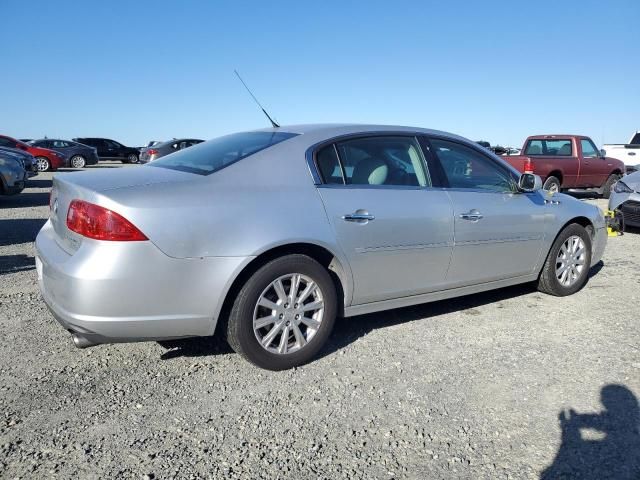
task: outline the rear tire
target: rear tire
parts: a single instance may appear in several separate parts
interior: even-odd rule
[[[556,296],[565,296],[573,294],[580,290],[587,281],[591,263],[592,247],[590,235],[586,229],[578,224],[570,224],[562,230],[551,247],[538,281],[538,290],[545,293]],[[579,254],[580,248],[584,249],[583,254]],[[571,251],[573,246],[577,247],[575,251]]]
[[[326,342],[332,330],[337,310],[337,296],[335,286],[327,270],[315,260],[305,255],[293,254],[274,259],[258,269],[247,281],[241,289],[234,302],[224,328],[227,340],[232,349],[256,366],[270,370],[284,370],[307,363],[316,355]],[[304,294],[307,289],[311,292],[306,298]]]
[[[74,155],[70,160],[70,164],[72,168],[81,169],[85,167],[86,166],[86,162],[85,158],[81,155]]]
[[[602,197],[606,199],[608,199],[610,196],[613,185],[619,180],[620,176],[616,174],[611,174],[606,181],[602,187]]]
[[[139,159],[139,156],[135,154],[129,154],[127,158],[127,159],[126,163],[134,164],[138,163]]]
[[[556,193],[560,192],[561,184],[560,180],[557,177],[553,176],[549,176],[545,181],[543,187],[543,189],[548,191],[551,193]]]

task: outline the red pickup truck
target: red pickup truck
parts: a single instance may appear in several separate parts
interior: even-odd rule
[[[536,135],[527,138],[522,149],[522,155],[501,157],[521,172],[530,169],[543,179],[543,188],[556,193],[562,189],[597,188],[600,194],[608,199],[612,186],[625,171],[624,163],[616,159],[603,156],[589,137],[577,135]]]

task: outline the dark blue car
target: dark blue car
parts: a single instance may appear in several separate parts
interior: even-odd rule
[[[98,156],[95,148],[79,143],[73,141],[56,139],[42,139],[29,141],[29,145],[50,149],[62,154],[65,158],[65,166],[73,168],[83,168],[87,165],[94,165],[98,163]]]

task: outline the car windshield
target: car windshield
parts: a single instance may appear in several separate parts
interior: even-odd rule
[[[293,133],[281,132],[247,132],[233,134],[217,138],[177,152],[150,163],[148,166],[166,168],[203,175],[208,175],[222,169],[231,164],[267,148],[297,135]]]

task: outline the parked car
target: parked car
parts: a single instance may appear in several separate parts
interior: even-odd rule
[[[0,152],[3,152],[15,155],[20,159],[23,166],[27,172],[29,178],[37,175],[38,173],[35,157],[29,153],[25,151],[17,149],[5,147],[0,146]]]
[[[106,138],[83,137],[81,138],[73,138],[73,141],[96,148],[99,160],[118,160],[124,163],[138,163],[140,152],[138,148],[124,146],[120,143]]]
[[[80,348],[101,343],[212,335],[217,327],[236,351],[259,367],[277,370],[299,365],[312,359],[328,338],[336,315],[351,316],[459,296],[536,280],[540,291],[559,296],[574,294],[586,283],[589,270],[603,255],[607,238],[605,220],[599,208],[568,196],[542,191],[540,177],[520,173],[502,159],[473,142],[448,133],[417,128],[370,125],[307,125],[238,133],[217,138],[167,156],[139,168],[57,176],[53,178],[51,216],[36,238],[38,279],[45,302]],[[145,289],[131,289],[130,285],[145,285]]]
[[[640,169],[640,131],[636,131],[627,144],[605,144],[602,148],[605,155],[619,160],[625,163],[627,172],[631,173]]]
[[[502,157],[519,171],[523,172],[528,168],[532,168],[534,173],[543,178],[543,188],[554,193],[564,189],[573,189],[596,188],[604,198],[609,198],[610,192],[613,185],[625,172],[624,163],[613,158],[603,156],[589,137],[577,135],[535,135],[527,138],[522,149],[522,155],[511,155]]]
[[[0,195],[14,195],[20,193],[25,187],[25,183],[28,178],[27,172],[21,159],[18,155],[2,150],[0,153]]]
[[[614,185],[612,193],[609,199],[609,210],[619,212],[622,216],[624,226],[640,227],[640,171],[636,171],[622,178]]]
[[[64,166],[65,159],[64,156],[55,151],[39,147],[32,146],[8,136],[0,135],[0,146],[21,150],[29,153],[35,157],[38,171],[42,172],[43,171],[54,170]]]
[[[173,153],[192,146],[203,142],[205,140],[195,139],[173,139],[168,141],[156,144],[150,147],[142,148],[140,156],[140,163],[146,163],[151,162],[171,153]]]
[[[72,141],[57,139],[42,139],[38,140],[31,140],[28,144],[33,146],[47,148],[55,151],[61,154],[65,157],[65,167],[78,168],[83,168],[87,165],[94,165],[98,163],[98,157],[96,148]]]

